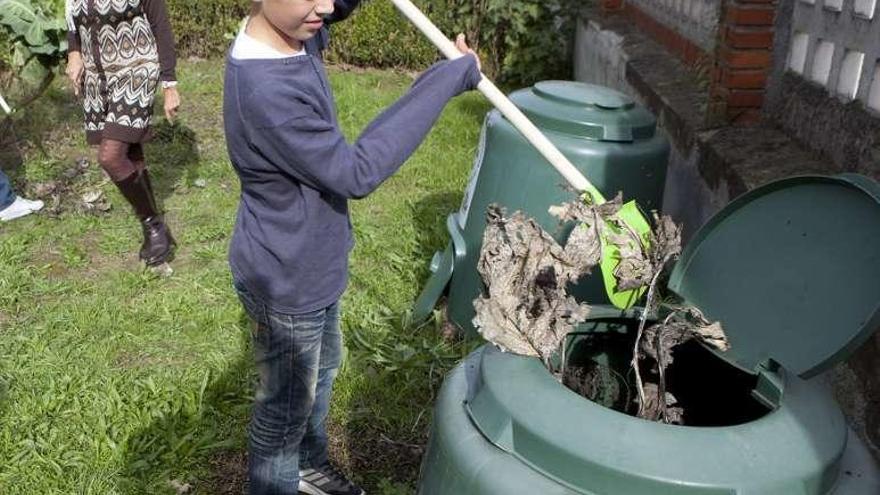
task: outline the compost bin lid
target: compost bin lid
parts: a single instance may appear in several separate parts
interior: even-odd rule
[[[643,107],[635,103],[631,98],[620,92],[601,86],[569,81],[542,81],[531,87],[512,93],[509,98],[540,128],[583,138],[604,141],[625,142],[653,137],[657,120]]]
[[[735,364],[750,370],[770,357],[788,370],[806,378],[816,375],[850,356],[880,325],[880,184],[860,175],[846,174],[834,177],[818,176],[794,177],[765,185],[738,198],[709,221],[686,247],[670,278],[669,287],[688,302],[701,309],[710,320],[722,322],[732,348],[721,356]]]

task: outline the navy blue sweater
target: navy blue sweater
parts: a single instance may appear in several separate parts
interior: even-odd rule
[[[308,55],[274,60],[227,60],[224,96],[224,117],[228,151],[241,182],[241,198],[228,259],[235,279],[276,311],[298,314],[325,308],[339,298],[347,285],[348,253],[353,244],[347,199],[365,197],[392,175],[419,146],[451,98],[478,85],[480,76],[473,56],[438,63],[420,76],[405,95],[370,124],[353,145],[346,142],[338,124],[331,90],[320,56],[320,45],[316,40],[306,44]]]

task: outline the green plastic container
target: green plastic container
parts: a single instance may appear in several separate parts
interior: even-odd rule
[[[670,390],[686,408],[686,427],[650,422],[613,410],[613,397],[605,405],[582,398],[556,381],[538,360],[506,354],[485,345],[449,374],[438,397],[430,443],[422,468],[420,495],[459,494],[720,495],[864,495],[880,493],[880,471],[862,443],[855,437],[825,385],[808,379],[848,358],[880,325],[880,185],[860,176],[794,178],[767,185],[741,197],[715,216],[686,248],[671,277],[669,287],[724,326],[733,347],[723,354],[693,343],[678,350],[669,372]],[[609,367],[620,377],[626,376],[637,317],[608,307],[597,307],[568,343],[569,362],[588,359]],[[625,377],[615,390],[626,390]]]
[[[436,254],[431,263],[432,274],[415,306],[414,316],[417,321],[426,318],[448,286],[448,318],[467,334],[474,335],[471,321],[474,316],[473,301],[482,290],[482,282],[476,269],[486,225],[485,212],[492,202],[503,206],[511,213],[518,210],[527,213],[560,241],[566,238],[572,226],[562,226],[547,210],[551,206],[575,199],[575,195],[566,188],[563,179],[498,111],[492,111],[487,116],[471,176],[460,211],[450,215],[446,221],[451,241],[445,252]],[[669,150],[668,140],[656,130],[656,120],[648,111],[623,94],[604,87],[574,82],[546,81],[513,93],[510,98],[605,196],[610,198],[622,191],[626,200],[634,199],[646,212],[661,208]],[[608,301],[601,277],[592,277],[577,287],[576,294],[583,300],[599,304]]]

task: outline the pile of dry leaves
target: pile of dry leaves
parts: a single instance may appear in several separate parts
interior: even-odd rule
[[[539,358],[552,372],[551,359],[558,354],[567,335],[590,315],[590,307],[568,294],[568,286],[591,272],[600,262],[602,255],[602,238],[620,249],[621,261],[615,272],[619,290],[647,287],[647,295],[636,337],[632,363],[638,392],[638,417],[677,424],[681,418],[681,410],[677,408],[675,399],[666,390],[664,372],[672,361],[672,349],[694,338],[721,349],[727,349],[728,343],[720,324],[708,322],[696,308],[673,308],[663,321],[646,328],[649,315],[658,314],[658,282],[664,270],[681,252],[681,229],[668,217],[654,215],[654,227],[648,239],[642,239],[616,219],[623,202],[619,196],[614,200],[598,206],[582,200],[551,208],[550,212],[562,222],[572,221],[576,224],[563,247],[535,221],[518,211],[509,217],[497,206],[490,206],[478,269],[484,281],[485,291],[474,303],[476,311],[474,323],[485,339],[507,352]],[[658,383],[644,383],[638,362],[648,356],[657,364]],[[576,391],[595,388],[584,383],[596,383],[598,377],[587,374],[575,379],[567,378],[565,384]],[[559,370],[556,376],[563,377],[566,370]]]

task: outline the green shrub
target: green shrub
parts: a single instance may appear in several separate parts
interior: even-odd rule
[[[369,0],[362,3],[349,20],[333,26],[331,33],[332,42],[327,57],[330,61],[362,66],[383,67],[398,67],[414,69],[423,69],[439,58],[438,52],[396,9],[389,0]]]
[[[494,78],[511,85],[526,85],[540,79],[570,77],[570,57],[575,14],[581,0],[418,0],[419,4],[444,32],[451,36],[458,32],[466,32],[471,44],[477,48],[484,63],[484,71]],[[353,18],[332,28],[332,42],[327,57],[330,61],[371,67],[395,67],[418,70],[423,69],[439,58],[438,53],[411,24],[398,13],[389,0],[364,0]],[[246,0],[166,0],[178,45],[178,52],[181,57],[192,56],[209,57],[222,56],[228,48],[241,19],[248,14],[250,2]],[[0,36],[0,65],[9,56],[8,43]],[[49,0],[49,5],[60,15],[63,9],[64,0]]]
[[[0,0],[0,45],[3,49],[4,56],[0,61],[0,88],[12,105],[19,107],[25,106],[39,96],[48,86],[54,77],[56,69],[63,59],[66,51],[66,26],[61,16],[52,10],[52,5],[45,6],[31,0]]]
[[[167,5],[177,44],[179,56],[188,56],[211,57],[222,56],[228,48],[240,22],[249,12],[250,2],[246,0],[166,0]]]
[[[573,37],[574,13],[581,2],[577,0],[421,0],[419,4],[444,32],[451,36],[458,32],[465,32],[484,60],[484,70],[491,76],[509,84],[530,84],[539,79],[570,77],[570,45]],[[371,67],[395,67],[418,70],[423,69],[439,58],[437,51],[393,6],[389,0],[364,0],[352,19],[332,27],[332,42],[327,57],[330,61]],[[240,21],[247,13],[250,3],[245,0],[167,0],[181,55],[213,56],[224,53]]]
[[[509,84],[530,84],[543,78],[570,78],[570,49],[573,38],[575,14],[581,2],[577,0],[425,0],[418,3],[449,37],[459,32],[467,33],[471,44],[478,50],[484,62],[484,72]],[[398,13],[389,0],[366,0],[352,19],[334,28],[330,59],[353,64],[385,67],[392,66],[420,69],[437,59],[437,51]]]
[[[433,0],[434,4],[443,2],[446,15],[454,27],[453,31],[462,31],[468,34],[468,39],[473,40],[484,61],[484,69],[490,75],[509,84],[528,85],[542,79],[571,77],[571,53],[576,15],[583,1],[579,0]]]
[[[399,15],[388,0],[367,0],[361,5],[353,18],[334,27],[332,32],[333,42],[332,48],[327,54],[329,60],[363,66],[384,67],[424,68],[437,58],[436,50]],[[208,57],[224,53],[228,48],[241,20],[248,14],[250,2],[246,0],[166,0],[180,55]]]

